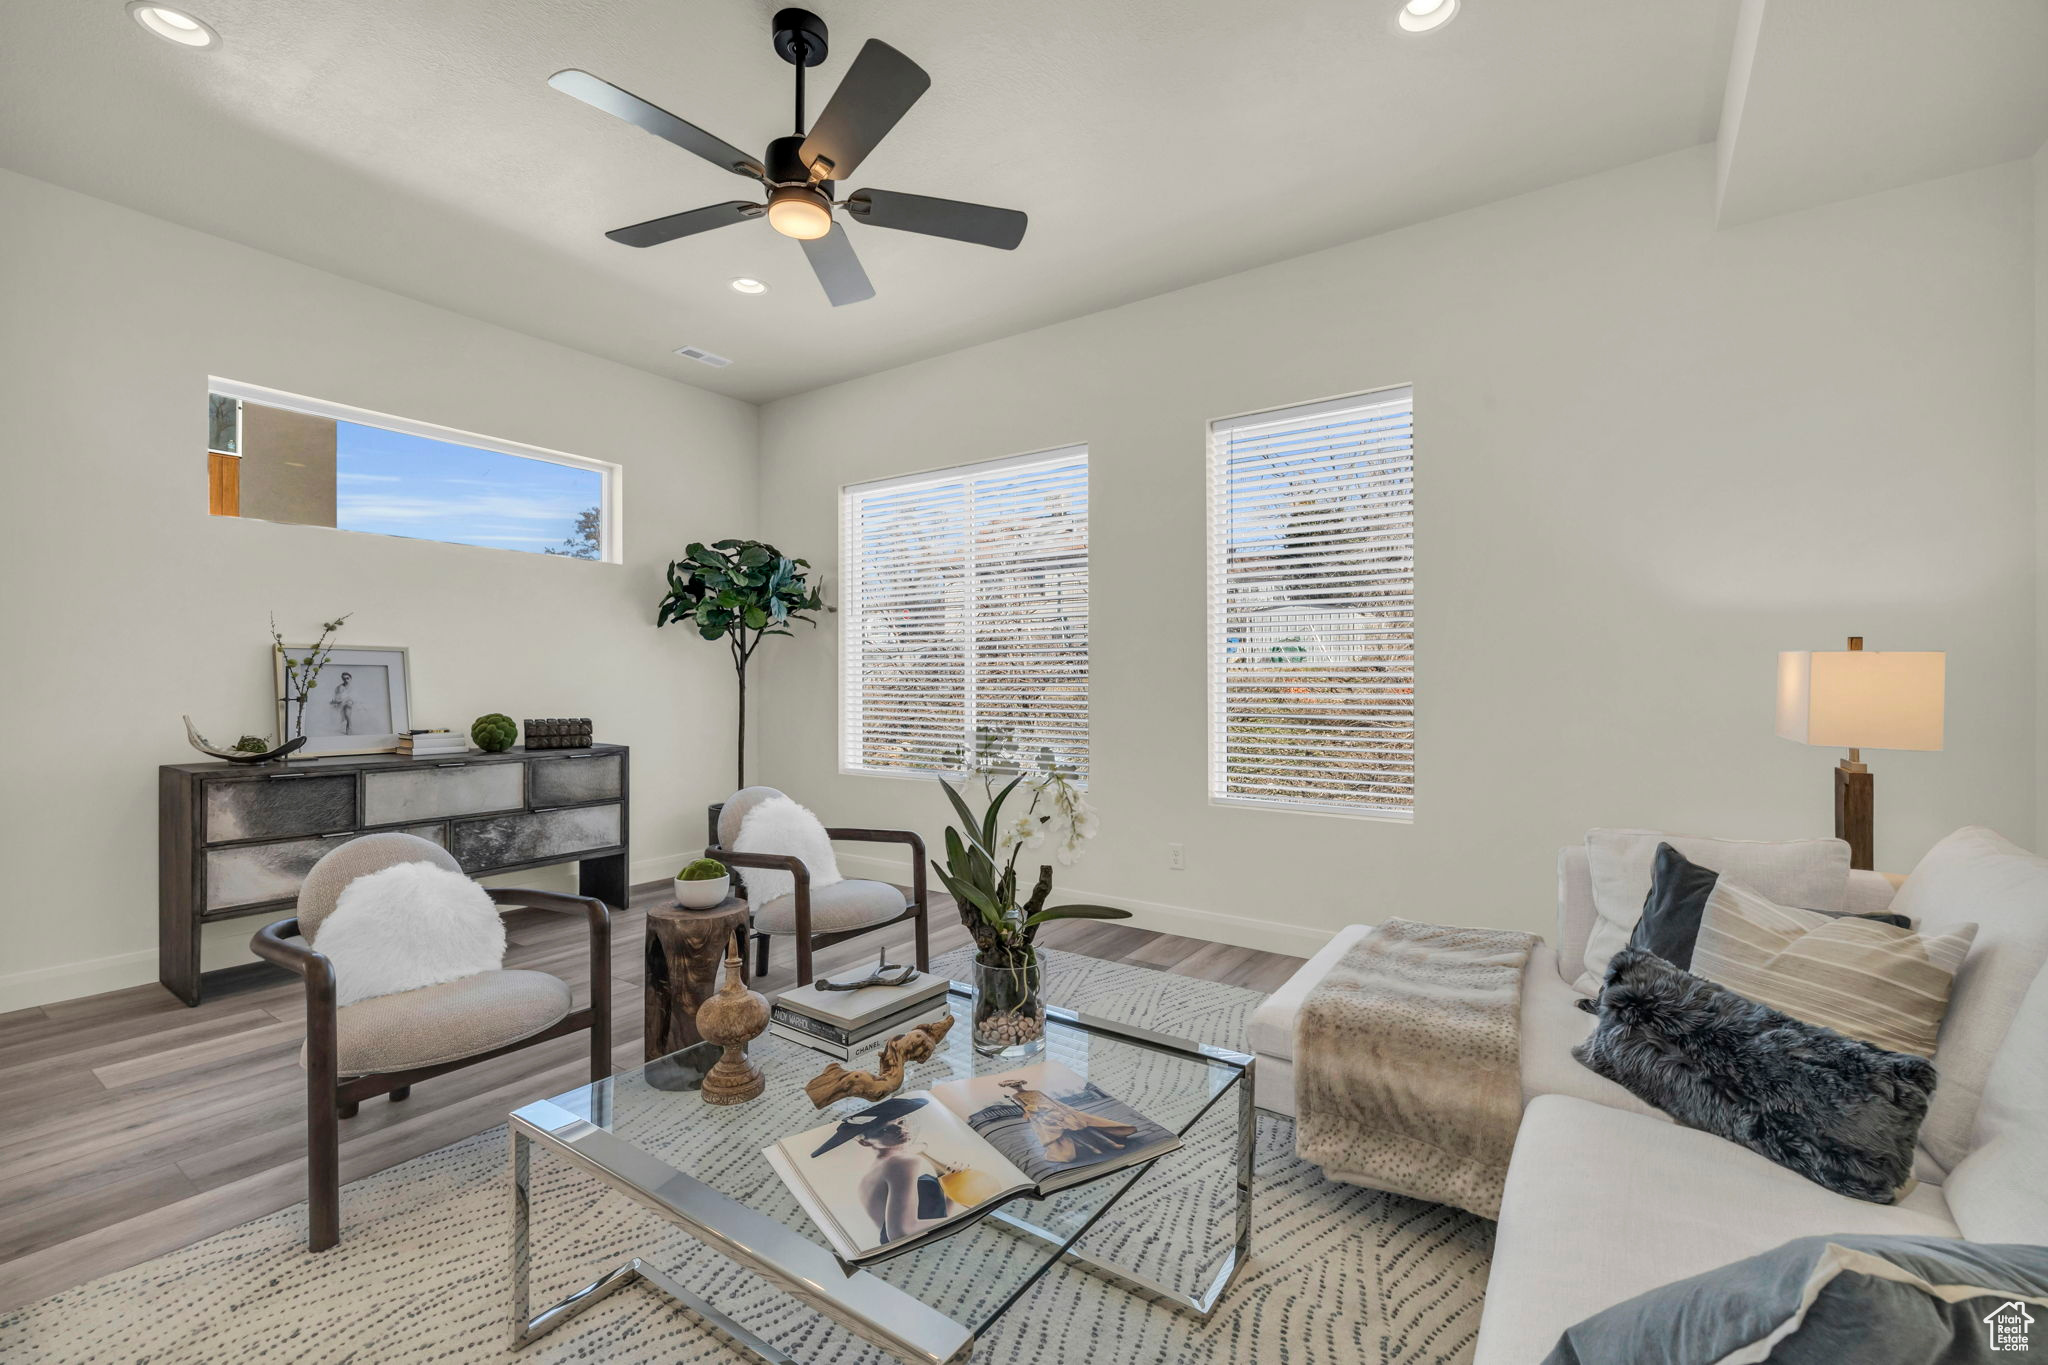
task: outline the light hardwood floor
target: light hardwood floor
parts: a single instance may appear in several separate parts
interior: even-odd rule
[[[191,1009],[154,984],[0,1015],[0,1310],[25,1303],[143,1261],[304,1199],[303,1074],[297,1064],[305,1014],[300,984],[276,975],[217,990]],[[495,1126],[520,1104],[576,1086],[587,1077],[587,1044],[579,1034],[420,1084],[407,1101],[370,1100],[342,1128],[342,1178],[352,1180]],[[1270,992],[1300,965],[1301,959],[1104,923],[1072,922],[1047,926],[1044,946]],[[635,888],[634,906],[613,919],[614,1057],[620,1069],[641,1062],[643,909],[666,898],[667,882]],[[581,922],[523,910],[508,916],[508,966],[552,971],[577,985],[579,1003],[587,997],[587,942]],[[940,896],[931,915],[933,954],[969,943],[948,899]],[[871,956],[883,935],[821,951],[817,969],[825,974]],[[793,984],[793,954],[785,940],[761,989],[771,992]],[[906,931],[894,945],[899,961],[909,951]]]

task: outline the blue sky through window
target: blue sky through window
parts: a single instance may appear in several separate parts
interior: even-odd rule
[[[342,529],[537,553],[560,549],[576,535],[578,515],[601,504],[602,477],[599,472],[345,422],[337,422],[337,523]]]

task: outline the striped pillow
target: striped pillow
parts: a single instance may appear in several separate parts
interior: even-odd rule
[[[1969,951],[1978,926],[1968,923],[1941,935],[1927,935],[1867,919],[1841,918],[1779,905],[1721,877],[1705,904],[1691,966],[1692,973],[1789,1015],[1893,1051],[1932,1057],[1955,975]]]

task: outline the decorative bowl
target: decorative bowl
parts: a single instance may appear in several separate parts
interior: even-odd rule
[[[705,910],[715,908],[729,896],[731,881],[729,873],[716,878],[684,881],[680,879],[674,881],[675,902],[684,909]]]

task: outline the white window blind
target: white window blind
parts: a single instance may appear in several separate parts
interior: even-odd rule
[[[1086,778],[1088,747],[1087,448],[1073,448],[849,487],[842,498],[842,766],[845,770],[905,773],[959,770],[969,753],[998,750],[1042,762],[1046,756]]]
[[[1406,387],[1216,421],[1211,425],[1209,595],[1212,798],[1220,801],[1412,818],[1414,795],[1412,393]]]

